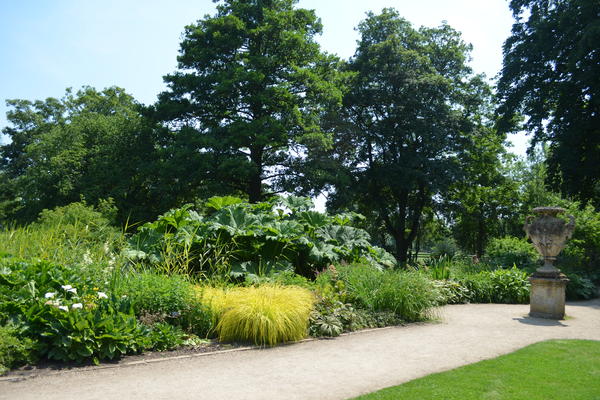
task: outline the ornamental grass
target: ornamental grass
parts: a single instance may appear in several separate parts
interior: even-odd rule
[[[240,287],[227,290],[212,288],[205,288],[202,294],[203,302],[215,310],[220,310],[216,327],[216,332],[220,341],[227,342],[235,341],[242,342],[250,342],[262,346],[266,345],[270,346],[280,343],[301,340],[307,336],[309,317],[315,300],[313,294],[308,290],[292,286],[264,285],[256,287]]]

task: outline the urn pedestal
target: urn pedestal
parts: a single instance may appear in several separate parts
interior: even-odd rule
[[[553,278],[538,276],[534,274],[528,279],[531,283],[530,294],[530,311],[529,315],[532,317],[552,319],[564,319],[565,313],[565,291],[568,280],[565,275],[561,274],[557,277]]]
[[[556,258],[565,245],[567,239],[571,237],[575,226],[574,218],[570,215],[570,223],[556,216],[564,211],[564,209],[556,207],[539,207],[532,210],[540,216],[531,222],[532,217],[528,217],[524,229],[538,251],[543,256],[544,264],[529,279],[531,283],[530,300],[530,316],[551,319],[563,319],[565,315],[565,289],[569,280],[553,265]]]

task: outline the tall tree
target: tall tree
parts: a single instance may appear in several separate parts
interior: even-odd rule
[[[285,190],[288,178],[299,173],[301,161],[310,146],[330,146],[330,138],[322,132],[318,122],[322,102],[341,96],[328,77],[333,71],[330,64],[336,60],[321,53],[314,38],[322,29],[320,21],[311,10],[293,8],[297,0],[223,0],[217,7],[217,14],[186,27],[178,58],[178,71],[165,77],[169,90],[161,94],[157,106],[157,114],[176,134],[196,138],[188,144],[198,161],[197,174],[205,174],[207,179],[227,190],[246,193],[251,202],[261,201],[267,194]]]
[[[370,14],[358,27],[361,36],[355,56],[349,61],[348,70],[354,74],[349,83],[350,89],[344,99],[344,108],[334,148],[343,167],[330,200],[332,206],[357,208],[394,239],[396,256],[400,263],[407,262],[409,250],[420,230],[424,210],[432,205],[462,174],[459,160],[466,150],[473,147],[479,133],[476,118],[485,100],[481,94],[486,85],[481,78],[473,75],[467,63],[470,46],[461,41],[460,34],[445,24],[437,28],[425,28],[415,29],[394,10],[386,9],[379,15]]]
[[[596,0],[511,0],[510,7],[516,20],[512,30],[512,34],[504,44],[504,64],[498,86],[501,102],[498,111],[501,117],[499,127],[506,131],[516,130],[520,127],[515,116],[522,114],[527,117],[522,127],[533,134],[534,142],[549,142],[548,165],[549,178],[554,187],[569,195],[574,195],[583,200],[592,200],[600,208],[600,47],[600,2]]]
[[[153,184],[157,156],[154,145],[153,130],[140,113],[142,107],[122,89],[114,87],[99,91],[87,86],[74,94],[70,89],[62,99],[49,98],[44,101],[10,100],[6,103],[11,107],[7,114],[9,125],[2,131],[11,140],[0,148],[0,205],[3,217],[23,221],[35,219],[41,210],[65,205],[80,200],[82,195],[88,202],[95,204],[98,200],[112,197],[121,213],[120,217],[123,221],[129,217],[135,220],[151,217],[158,201],[150,199],[150,190]]]

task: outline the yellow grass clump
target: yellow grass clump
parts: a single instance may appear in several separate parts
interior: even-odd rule
[[[238,287],[226,291],[218,288],[202,288],[202,303],[207,305],[219,313],[216,329],[220,342],[235,341],[252,342],[258,345],[273,345],[284,342],[301,340],[306,337],[308,328],[309,316],[314,304],[314,295],[309,291],[300,287],[272,285],[264,285],[256,287]]]

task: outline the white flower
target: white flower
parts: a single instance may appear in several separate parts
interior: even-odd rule
[[[60,304],[58,300],[49,300],[45,302],[45,305],[49,305],[53,306],[58,307]]]
[[[68,307],[66,306],[60,306],[58,307],[60,310],[67,311],[68,311]]]
[[[61,285],[62,289],[69,291],[71,288],[72,290],[72,286],[70,285],[62,285],[62,287]]]
[[[67,289],[67,293],[68,292],[72,293],[77,294],[77,289],[75,288],[69,288],[71,289]]]
[[[83,308],[83,304],[81,303],[75,303],[74,305],[73,303],[71,307],[74,309],[79,309]]]
[[[107,293],[102,292],[98,292],[98,298],[103,299],[105,299],[109,297],[105,294]]]
[[[47,299],[53,298],[56,294],[55,292],[49,292],[47,293],[43,296]]]

